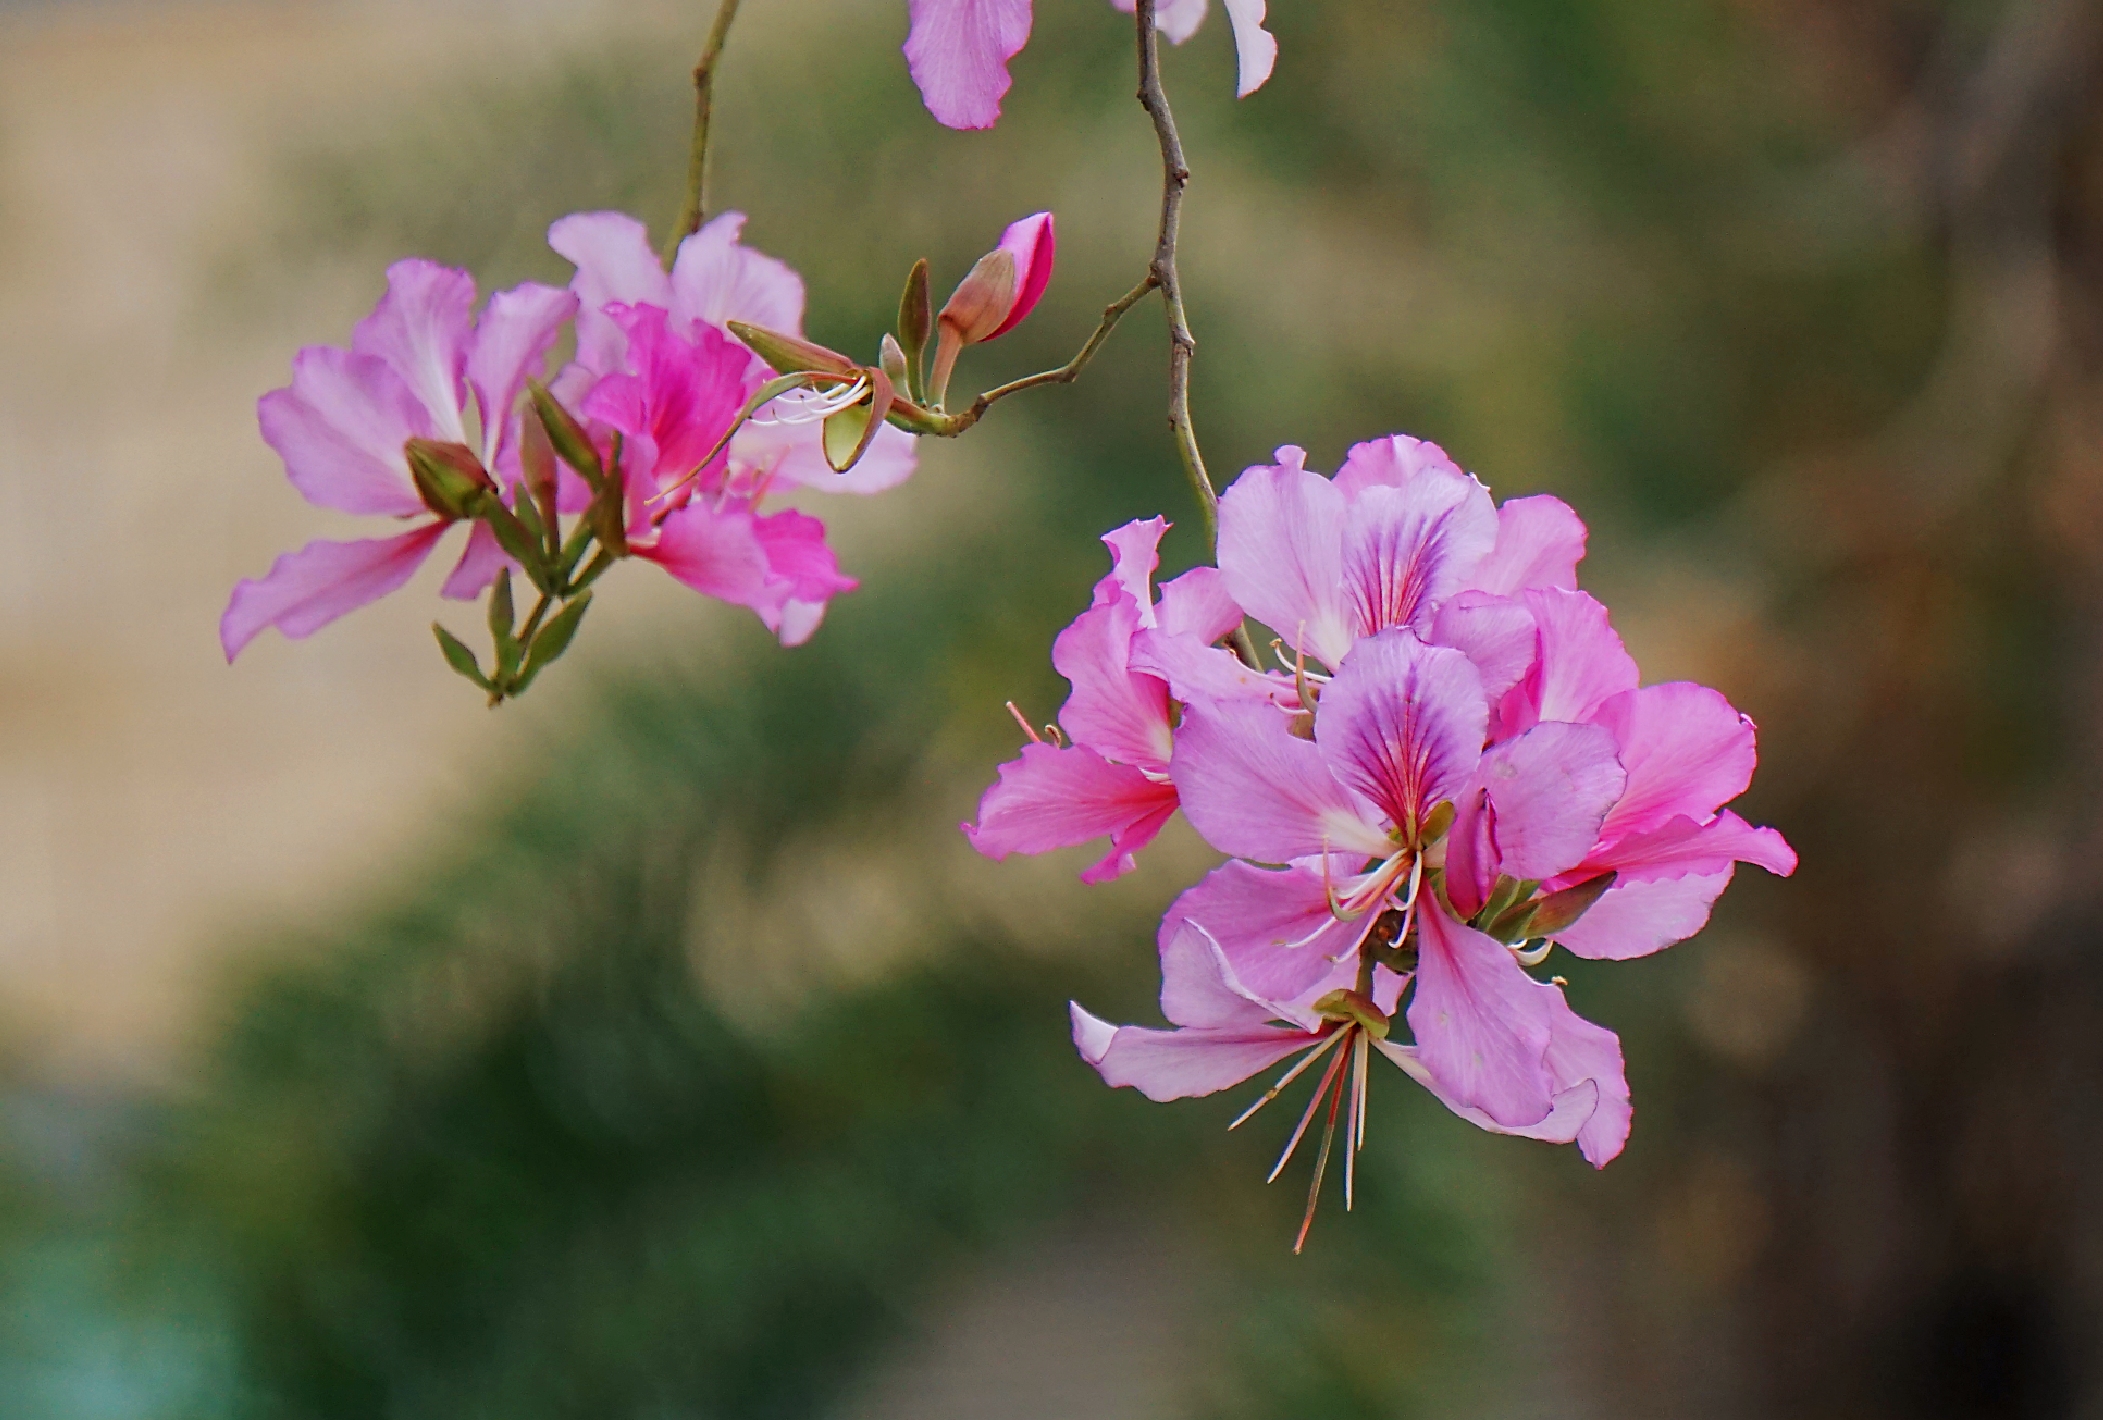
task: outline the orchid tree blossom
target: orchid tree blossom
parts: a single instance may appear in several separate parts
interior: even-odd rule
[[[1032,28],[1032,0],[909,0],[911,27],[904,49],[911,75],[931,113],[942,123],[956,129],[987,129],[998,121],[1001,101],[1011,86],[1008,64],[1027,44]],[[1238,57],[1237,97],[1248,97],[1271,76],[1277,53],[1276,41],[1263,27],[1267,0],[1222,0],[1234,33]],[[1158,31],[1178,45],[1196,32],[1209,7],[1209,0],[1166,0],[1157,8]],[[1129,13],[1135,8],[1134,0],[1112,0],[1116,7]]]
[[[1041,737],[1015,712],[1030,738],[1019,759],[1005,764],[980,803],[978,822],[962,829],[979,852],[997,860],[1016,852],[1037,853],[1110,837],[1109,853],[1081,874],[1084,883],[1101,883],[1133,870],[1136,853],[1153,840],[1177,809],[1178,795],[1169,771],[1173,742],[1169,664],[1218,693],[1268,704],[1290,689],[1246,669],[1230,652],[1213,645],[1242,622],[1241,610],[1225,595],[1217,568],[1197,568],[1163,586],[1157,603],[1151,583],[1167,521],[1159,517],[1129,524],[1103,537],[1112,554],[1112,571],[1096,585],[1091,605],[1055,640],[1052,663],[1073,686],[1050,739]]]
[[[451,447],[461,478],[507,490],[519,480],[519,398],[578,304],[569,292],[530,282],[492,296],[477,318],[475,282],[469,273],[422,260],[404,260],[388,268],[386,292],[371,315],[357,325],[348,348],[316,345],[297,353],[291,386],[263,395],[257,412],[264,440],[277,452],[294,487],[311,503],[343,512],[409,520],[407,531],[363,541],[317,541],[279,558],[265,577],[239,582],[220,622],[221,645],[230,661],[268,626],[296,640],[405,585],[456,522],[471,522],[462,556],[441,589],[448,599],[474,600],[507,561],[488,527],[421,487],[411,462],[411,443]]]

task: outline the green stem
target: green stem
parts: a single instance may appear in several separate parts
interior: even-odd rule
[[[722,0],[693,75],[695,91],[695,118],[689,154],[685,202],[662,254],[665,267],[672,267],[682,240],[701,229],[705,213],[708,148],[712,115],[712,96],[714,72],[741,0]]]

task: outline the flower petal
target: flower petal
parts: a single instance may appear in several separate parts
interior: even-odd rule
[[[603,311],[608,305],[652,305],[668,310],[672,307],[672,284],[651,247],[645,225],[624,213],[602,211],[573,214],[553,222],[548,235],[549,246],[577,267],[569,286],[578,299],[576,360],[596,375],[624,371],[625,334]]]
[[[942,123],[956,129],[989,129],[999,117],[1000,102],[1010,86],[1007,64],[1028,41],[1032,17],[1030,0],[910,0],[911,29],[904,48],[911,74],[930,112]]]
[[[1602,727],[1551,722],[1542,724],[1484,753],[1478,779],[1487,792],[1493,816],[1493,834],[1498,856],[1496,872],[1520,879],[1546,880],[1583,862],[1599,835],[1599,827],[1622,793],[1628,778],[1617,759],[1613,736]]]
[[[1059,721],[1076,743],[1092,749],[1112,761],[1158,771],[1166,769],[1172,744],[1167,684],[1152,675],[1133,675],[1127,668],[1131,642],[1137,628],[1138,611],[1122,587],[1115,587],[1113,600],[1093,606],[1061,633],[1054,643],[1052,665],[1072,684],[1072,691],[1061,710]]]
[[[665,517],[655,544],[634,548],[635,555],[657,563],[677,580],[704,594],[778,618],[790,588],[770,578],[766,548],[762,544],[750,513],[740,510],[718,512],[700,503],[691,503]]]
[[[460,559],[441,587],[440,595],[450,600],[475,601],[509,562],[486,521],[479,521],[473,523]]]
[[[1165,634],[1189,636],[1207,647],[1223,639],[1242,624],[1243,614],[1226,589],[1225,579],[1216,567],[1197,567],[1161,586],[1154,627]]]
[[[1166,1031],[1133,1026],[1111,1027],[1072,1004],[1075,1043],[1083,1057],[1113,1087],[1132,1086],[1156,1102],[1208,1095],[1229,1087],[1305,1048],[1319,1043],[1319,1038],[1301,1031],[1262,1026],[1227,1029],[1186,1028]]]
[[[1500,739],[1543,721],[1583,722],[1591,719],[1604,702],[1620,692],[1636,688],[1640,678],[1638,668],[1611,627],[1606,608],[1586,593],[1553,589],[1533,589],[1522,596],[1539,629],[1540,656],[1528,680],[1500,708]]]
[[[1530,611],[1518,600],[1471,590],[1461,592],[1438,608],[1430,638],[1433,644],[1450,646],[1465,652],[1481,672],[1486,697],[1495,705],[1529,674],[1539,655],[1539,632]]]
[[[1628,790],[1609,816],[1602,837],[1608,841],[1652,829],[1681,814],[1702,822],[1749,787],[1757,760],[1754,725],[1716,691],[1688,682],[1674,682],[1623,692],[1602,704],[1595,719],[1613,733],[1629,777]]]
[[[492,296],[477,326],[466,362],[466,377],[478,400],[484,463],[495,471],[505,460],[514,425],[513,414],[527,378],[537,372],[564,325],[577,312],[577,300],[570,292],[536,283],[527,283]]]
[[[1507,948],[1486,935],[1453,921],[1434,899],[1418,917],[1420,945],[1415,992],[1406,1015],[1423,1064],[1437,1082],[1440,1096],[1479,1110],[1506,1128],[1537,1126],[1553,1112],[1555,1093],[1544,1061],[1552,1038],[1553,1008]]]
[[[1092,605],[1101,606],[1115,600],[1120,590],[1138,610],[1138,626],[1151,628],[1156,625],[1151,575],[1158,566],[1158,543],[1170,525],[1166,519],[1158,517],[1146,520],[1136,520],[1103,535],[1101,539],[1111,550],[1112,571],[1095,586]]]
[[[1223,852],[1263,862],[1284,863],[1333,851],[1385,855],[1393,849],[1383,830],[1370,822],[1330,772],[1317,746],[1290,734],[1286,717],[1267,703],[1193,700],[1186,705],[1169,768],[1187,817],[1207,841]]]
[[[1755,828],[1733,812],[1724,811],[1704,825],[1682,815],[1644,833],[1629,835],[1597,849],[1588,856],[1581,871],[1584,875],[1606,870],[1616,871],[1624,883],[1719,872],[1734,862],[1750,862],[1778,876],[1790,876],[1798,859],[1781,834],[1771,828]]]
[[[985,339],[990,341],[1014,328],[1034,309],[1048,285],[1055,264],[1056,238],[1053,214],[1047,210],[1019,220],[1005,230],[998,249],[1010,252],[1016,272],[1016,294],[1006,319]]]
[[[740,236],[747,217],[741,212],[725,211],[681,242],[670,277],[670,309],[676,330],[687,331],[696,320],[721,328],[734,319],[800,338],[806,296],[803,280],[788,264],[741,244]]]
[[[871,494],[886,491],[906,481],[917,468],[917,438],[889,424],[880,428],[860,460],[846,474],[833,471],[823,451],[821,422],[765,425],[747,422],[734,437],[728,453],[732,470],[756,483],[781,482],[832,493]]]
[[[1341,585],[1346,498],[1329,480],[1298,465],[1298,449],[1280,449],[1278,466],[1258,466],[1243,472],[1219,502],[1219,564],[1231,596],[1248,614],[1276,631],[1289,645],[1315,656],[1332,668],[1340,664],[1355,638],[1344,608]]]
[[[1358,642],[1332,681],[1324,688],[1314,730],[1321,757],[1336,778],[1377,806],[1397,829],[1413,822],[1420,825],[1439,801],[1456,799],[1477,770],[1489,716],[1478,670],[1464,654],[1449,648],[1426,646],[1407,630],[1385,631]]]
[[[288,638],[301,639],[340,617],[395,590],[407,582],[442,537],[448,525],[435,521],[393,538],[347,542],[318,541],[278,558],[264,578],[241,581],[235,588],[220,624],[221,645],[230,663],[266,627],[275,626]]]
[[[1163,1014],[1175,1025],[1201,1027],[1242,1027],[1265,1024],[1284,1015],[1286,1010],[1250,990],[1238,977],[1220,945],[1200,926],[1185,922],[1166,934],[1160,953],[1163,984],[1161,999]]]
[[[1332,915],[1327,886],[1318,864],[1299,863],[1277,871],[1235,861],[1219,867],[1176,899],[1162,921],[1159,937],[1163,953],[1187,924],[1197,926],[1218,945],[1237,980],[1252,995],[1273,1002],[1309,1002],[1341,967],[1331,957],[1348,952],[1365,926],[1363,921],[1340,921]],[[1311,1025],[1313,1020],[1281,1006],[1273,1015]],[[1178,1024],[1206,1024],[1170,1012],[1164,995],[1164,1011]],[[1355,970],[1355,958],[1340,969]]]
[[[1632,1125],[1632,1107],[1618,1035],[1581,1017],[1569,1007],[1561,989],[1543,982],[1537,989],[1550,994],[1554,1009],[1551,1041],[1546,1058],[1547,1068],[1558,1090],[1594,1085],[1598,1093],[1597,1108],[1587,1117],[1576,1138],[1582,1156],[1596,1168],[1602,1168],[1623,1150]]]
[[[1276,39],[1261,27],[1266,15],[1266,0],[1223,0],[1235,37],[1238,61],[1237,97],[1245,98],[1262,86],[1272,74],[1278,50]]]
[[[1389,1041],[1375,1041],[1376,1048],[1460,1118],[1489,1132],[1559,1144],[1573,1143],[1597,1109],[1600,1093],[1597,1083],[1587,1079],[1556,1094],[1549,1116],[1530,1125],[1504,1126],[1479,1109],[1461,1103],[1442,1089],[1420,1058],[1416,1047]]]
[[[1647,955],[1695,935],[1707,922],[1713,903],[1729,883],[1733,869],[1727,868],[1717,873],[1612,886],[1576,923],[1557,934],[1556,940],[1576,955],[1593,960],[1627,960]]]
[[[1584,556],[1588,530],[1573,509],[1550,495],[1507,500],[1498,510],[1498,528],[1494,549],[1475,569],[1466,584],[1472,589],[1506,596],[1534,588],[1576,590],[1577,566]]]
[[[1496,511],[1486,490],[1471,477],[1430,469],[1399,487],[1371,486],[1351,501],[1343,536],[1341,568],[1346,612],[1354,639],[1394,627],[1428,630],[1436,607],[1460,588],[1466,575],[1490,551],[1496,536]]]
[[[264,439],[283,459],[289,481],[313,504],[352,513],[406,516],[426,511],[409,473],[403,448],[409,438],[434,436],[438,429],[410,388],[385,360],[327,346],[310,346],[297,353],[291,386],[265,394],[258,402],[258,422]]]
[[[1399,433],[1362,443],[1352,446],[1332,482],[1351,500],[1373,487],[1403,488],[1425,473],[1456,478],[1468,477],[1440,446]]]
[[[1151,841],[1177,807],[1176,788],[1150,780],[1136,768],[1111,763],[1083,746],[1024,745],[1019,759],[1001,765],[997,781],[981,799],[977,825],[963,824],[963,831],[975,850],[998,861],[1013,853],[1038,853],[1085,843],[1108,835],[1112,840],[1111,854],[1082,875],[1092,883],[1131,871],[1134,853]]]
[[[1163,0],[1156,8],[1157,26],[1161,35],[1175,44],[1181,44],[1198,29],[1207,12],[1209,0]],[[1112,0],[1114,7],[1126,13],[1135,11],[1135,0]]]
[[[463,417],[466,400],[464,381],[468,348],[472,338],[477,289],[470,273],[411,258],[392,265],[387,272],[388,289],[373,313],[355,327],[351,348],[354,353],[381,358],[390,365],[429,412],[440,439],[470,444]]]

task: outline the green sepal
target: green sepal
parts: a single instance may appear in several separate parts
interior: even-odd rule
[[[879,366],[892,381],[895,389],[907,389],[911,386],[907,358],[896,337],[887,332],[881,339],[879,349]]]
[[[1422,845],[1428,847],[1442,839],[1450,830],[1456,815],[1456,809],[1452,800],[1444,800],[1434,806],[1424,822],[1421,838]]]
[[[521,483],[515,488],[513,504],[517,518],[535,544],[541,548],[545,557],[548,544],[547,529],[539,510],[525,485]]]
[[[553,574],[547,563],[540,541],[529,533],[525,525],[492,493],[480,499],[475,510],[477,515],[488,523],[500,547],[522,568],[538,590],[547,595],[554,595],[556,590]]]
[[[851,375],[857,368],[855,362],[836,352],[808,341],[744,322],[733,320],[726,322],[727,329],[771,367],[784,375],[809,371]]]
[[[628,555],[625,483],[620,467],[617,445],[611,476],[599,488],[586,514],[586,521],[592,533],[604,548],[618,557]]]
[[[1489,896],[1471,920],[1471,925],[1496,937],[1494,925],[1508,916],[1529,906],[1527,900],[1538,885],[1537,881],[1517,879],[1500,874]]]
[[[1329,992],[1314,1003],[1313,1010],[1322,1018],[1346,1023],[1355,1022],[1364,1027],[1371,1038],[1385,1040],[1390,1032],[1390,1019],[1376,1004],[1356,990],[1341,989]]]
[[[488,621],[494,642],[501,646],[512,639],[515,623],[515,608],[509,568],[501,568],[498,573],[493,586],[488,609]]]
[[[923,376],[923,352],[933,329],[934,318],[930,290],[928,261],[922,257],[913,267],[901,297],[897,337],[906,361],[907,376],[905,386],[910,397],[916,404],[924,399]]]
[[[1489,934],[1509,943],[1537,937],[1551,938],[1574,925],[1617,880],[1617,874],[1609,872],[1549,895],[1536,902],[1520,904],[1492,925]]]
[[[582,427],[538,380],[529,380],[528,387],[533,409],[556,455],[581,475],[595,491],[604,480],[604,469],[598,454]]]
[[[568,648],[592,600],[592,593],[584,592],[557,612],[535,637],[513,689],[514,694],[523,692],[546,666],[560,657]]]
[[[484,675],[472,650],[440,624],[434,622],[432,628],[446,662],[455,672],[484,690],[496,694],[496,688],[490,679]]]

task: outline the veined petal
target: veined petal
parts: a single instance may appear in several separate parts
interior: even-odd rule
[[[1577,589],[1577,567],[1584,555],[1588,530],[1576,513],[1560,500],[1546,494],[1506,501],[1499,509],[1495,547],[1467,579],[1469,589],[1507,596],[1529,589]]]
[[[1519,600],[1475,591],[1462,591],[1440,606],[1435,616],[1430,639],[1433,644],[1453,647],[1467,654],[1482,675],[1485,695],[1494,706],[1532,671],[1539,652],[1539,632],[1531,613]]]
[[[1111,1027],[1074,1004],[1072,1009],[1075,1043],[1082,1056],[1113,1087],[1132,1086],[1156,1102],[1207,1095],[1229,1087],[1319,1041],[1319,1037],[1300,1031],[1259,1025],[1233,1029],[1184,1028],[1164,1031],[1133,1026]]]
[[[1342,597],[1342,555],[1347,506],[1345,497],[1329,480],[1298,465],[1297,450],[1279,450],[1280,466],[1258,466],[1245,471],[1222,497],[1219,510],[1219,565],[1232,598],[1250,615],[1274,629],[1290,645],[1308,652],[1333,669],[1340,664],[1355,639]]]
[[[1238,62],[1237,97],[1245,98],[1266,83],[1273,70],[1278,48],[1275,38],[1262,28],[1266,13],[1266,0],[1223,0],[1235,37]]]
[[[1281,863],[1334,851],[1384,856],[1394,848],[1381,827],[1369,821],[1331,773],[1315,745],[1290,734],[1285,716],[1266,703],[1192,701],[1187,704],[1169,766],[1187,817],[1207,841],[1223,852],[1263,862]]]
[[[433,436],[439,432],[420,401],[386,361],[327,346],[310,346],[297,353],[291,387],[266,393],[258,402],[258,421],[264,440],[282,457],[289,481],[312,503],[352,513],[406,516],[425,511],[408,470],[403,448],[409,438]]]
[[[1580,957],[1598,960],[1627,960],[1647,955],[1695,935],[1706,924],[1714,901],[1729,883],[1733,869],[1727,867],[1718,873],[1622,884],[1610,888],[1576,923],[1557,934],[1556,941]]]
[[[1531,676],[1500,710],[1500,738],[1545,720],[1579,722],[1590,720],[1603,703],[1620,692],[1636,688],[1640,677],[1637,667],[1609,623],[1607,609],[1586,593],[1534,588],[1522,596],[1539,629],[1539,658]]]
[[[354,329],[352,352],[385,360],[427,409],[440,438],[470,445],[464,421],[466,359],[473,332],[476,287],[471,274],[419,259],[397,261],[387,272],[388,289],[376,309]]]
[[[1583,862],[1599,834],[1599,827],[1623,791],[1627,777],[1616,757],[1614,737],[1600,726],[1550,722],[1542,724],[1484,753],[1477,781],[1486,789],[1494,814],[1494,838],[1498,856],[1496,871],[1519,879],[1546,880]]]
[[[474,391],[479,406],[484,464],[494,470],[502,462],[513,433],[513,414],[527,378],[538,371],[564,325],[577,312],[577,300],[571,292],[535,283],[527,283],[492,296],[477,326],[466,361],[466,379]]]
[[[1749,787],[1757,759],[1754,726],[1717,691],[1688,682],[1674,682],[1624,692],[1605,701],[1594,718],[1614,734],[1629,780],[1626,793],[1609,816],[1601,836],[1608,842],[1653,829],[1682,814],[1702,822]]]
[[[1150,780],[1134,767],[1111,763],[1083,746],[1024,745],[1020,758],[1000,766],[998,779],[981,800],[977,825],[962,826],[974,849],[998,861],[1013,853],[1038,853],[1081,844],[1108,835],[1112,840],[1111,855],[1089,869],[1083,878],[1097,882],[1132,869],[1134,853],[1151,841],[1178,805],[1175,787]]]
[[[1464,479],[1469,478],[1439,445],[1399,433],[1352,446],[1332,482],[1349,500],[1374,487],[1403,488],[1425,474]]]
[[[1478,768],[1489,718],[1479,673],[1467,656],[1450,648],[1426,646],[1408,631],[1396,629],[1360,640],[1323,692],[1314,730],[1321,757],[1336,778],[1379,808],[1397,828],[1410,821],[1421,823],[1437,803],[1457,797]]]
[[[264,578],[245,580],[236,586],[220,624],[221,644],[230,663],[265,627],[276,626],[285,637],[300,640],[338,618],[399,588],[408,581],[445,533],[447,524],[435,521],[393,538],[347,542],[316,541],[278,558]]]
[[[1440,1095],[1481,1111],[1506,1129],[1536,1126],[1553,1113],[1555,1093],[1545,1062],[1554,1023],[1553,1007],[1503,944],[1452,920],[1434,898],[1418,916],[1420,947],[1415,990],[1407,1015],[1421,1061],[1436,1081]]]
[[[1060,634],[1053,645],[1053,666],[1072,684],[1072,691],[1060,712],[1060,722],[1074,741],[1116,762],[1159,771],[1167,767],[1172,744],[1167,683],[1153,676],[1132,674],[1127,668],[1131,643],[1138,626],[1139,611],[1121,585],[1112,585],[1113,599],[1093,605]]]
[[[624,213],[603,211],[574,214],[553,222],[548,235],[549,246],[577,267],[569,286],[580,302],[577,318],[577,361],[597,376],[624,371],[625,334],[603,310],[610,305],[652,305],[668,310],[672,307],[671,282],[651,247],[645,225]]]
[[[1000,102],[1010,86],[1008,63],[1028,41],[1032,17],[1030,0],[910,0],[911,29],[904,50],[912,76],[930,112],[942,123],[958,130],[991,128],[999,116]]]
[[[1496,537],[1496,513],[1487,491],[1467,476],[1429,469],[1399,487],[1371,486],[1351,501],[1343,535],[1341,568],[1346,612],[1354,640],[1395,626],[1428,631],[1436,607],[1461,586],[1464,578],[1490,550]]]
[[[682,241],[670,277],[670,310],[676,328],[687,332],[696,320],[721,328],[733,319],[800,338],[806,291],[799,275],[784,262],[742,245],[739,239],[747,217],[741,212],[725,211]]]
[[[1236,978],[1246,991],[1269,1002],[1304,1002],[1340,968],[1331,958],[1350,950],[1366,923],[1338,920],[1331,912],[1329,886],[1318,864],[1301,863],[1272,871],[1234,860],[1217,869],[1178,897],[1162,920],[1159,937],[1165,960],[1169,944],[1192,923],[1218,945]],[[1312,1026],[1313,1017],[1280,1006],[1272,1015]],[[1350,869],[1338,863],[1331,868],[1339,893]],[[1207,1024],[1182,1018],[1170,1010],[1164,994],[1164,1013],[1180,1024]],[[1342,964],[1345,970],[1355,970],[1355,958]]]

